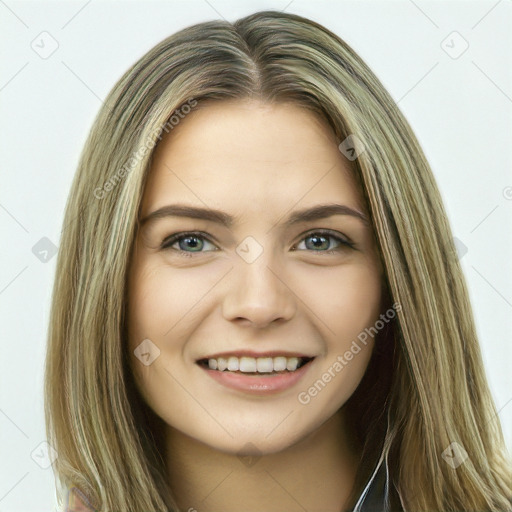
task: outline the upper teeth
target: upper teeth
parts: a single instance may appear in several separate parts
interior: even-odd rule
[[[227,358],[220,357],[216,358],[209,358],[208,365],[210,369],[218,370],[222,371],[227,370],[232,371],[268,373],[275,371],[281,371],[286,370],[291,371],[295,371],[302,359],[296,357],[283,357],[285,356],[255,358],[251,357],[241,357],[231,356]]]

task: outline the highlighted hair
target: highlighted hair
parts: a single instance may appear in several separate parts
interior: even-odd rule
[[[105,512],[178,510],[165,473],[162,423],[138,395],[129,370],[125,329],[126,281],[144,187],[156,137],[186,103],[253,98],[266,102],[288,102],[310,110],[326,122],[339,142],[354,134],[366,147],[352,165],[367,204],[385,273],[385,287],[390,303],[400,303],[401,309],[377,342],[364,380],[346,405],[358,429],[364,448],[354,496],[361,490],[377,460],[385,456],[390,475],[392,504],[408,511],[511,511],[512,473],[496,411],[485,376],[468,294],[443,205],[428,163],[411,128],[384,87],[360,57],[345,42],[319,24],[295,15],[269,11],[252,14],[233,23],[218,21],[197,24],[172,35],[150,50],[125,73],[110,93],[95,120],[82,154],[66,207],[51,308],[45,375],[45,409],[48,440],[58,453],[54,468],[60,488],[78,487],[95,507]],[[441,455],[454,441],[464,448],[469,458],[454,470]]]

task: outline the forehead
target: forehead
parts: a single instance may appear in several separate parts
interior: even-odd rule
[[[192,111],[164,137],[156,149],[145,189],[142,208],[142,214],[173,202],[192,202],[238,212],[253,210],[261,215],[262,210],[277,208],[284,211],[298,202],[342,202],[355,208],[363,209],[351,164],[338,149],[338,142],[327,125],[310,111],[292,104],[267,104],[254,101],[237,101],[209,102]]]

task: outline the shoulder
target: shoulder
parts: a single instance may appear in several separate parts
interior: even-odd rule
[[[67,504],[63,512],[96,512],[82,491],[76,487],[71,487],[68,492]]]

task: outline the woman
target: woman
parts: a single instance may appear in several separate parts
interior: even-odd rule
[[[292,14],[260,12],[234,22],[204,22],[176,33],[148,52],[123,76],[105,101],[87,141],[68,201],[51,312],[46,373],[47,436],[59,455],[54,466],[63,493],[69,489],[68,510],[83,508],[106,511],[179,510],[300,510],[511,511],[512,474],[494,404],[486,381],[468,296],[446,215],[428,163],[407,122],[373,73],[347,44],[319,24]]]

